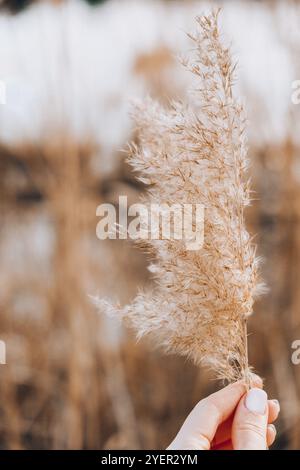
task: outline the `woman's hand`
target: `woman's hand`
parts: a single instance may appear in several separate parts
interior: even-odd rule
[[[276,435],[276,429],[272,423],[277,419],[280,409],[279,402],[275,400],[268,400],[266,392],[262,390],[262,380],[254,375],[253,386],[247,393],[243,382],[236,382],[209,396],[198,403],[189,415],[174,440],[168,448],[168,450],[250,450],[265,450],[274,442]]]

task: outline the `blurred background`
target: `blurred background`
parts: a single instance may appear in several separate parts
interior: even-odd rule
[[[137,344],[133,335],[116,322],[99,316],[88,295],[109,296],[128,303],[138,288],[151,283],[147,270],[147,258],[128,241],[116,240],[99,241],[96,237],[96,207],[103,202],[117,204],[119,195],[128,195],[129,203],[138,201],[144,190],[125,163],[123,149],[128,141],[135,138],[129,114],[131,100],[150,94],[165,103],[171,98],[184,98],[190,79],[176,62],[176,55],[185,53],[190,46],[185,31],[194,30],[193,18],[217,3],[223,5],[222,27],[239,62],[237,89],[244,96],[249,120],[249,151],[255,201],[247,213],[249,230],[256,235],[259,253],[264,259],[262,272],[270,291],[256,305],[249,329],[250,361],[263,378],[269,395],[280,400],[282,409],[275,448],[300,449],[300,366],[292,363],[292,342],[300,338],[300,160],[299,143],[300,106],[292,103],[293,82],[300,79],[300,4],[295,1],[235,1],[91,0],[41,1],[5,0],[0,3],[0,81],[5,84],[5,103],[0,104],[0,339],[6,342],[8,364],[0,366],[0,449],[144,449],[165,448],[176,433],[184,418],[197,401],[220,386],[208,372],[198,369],[184,359],[161,354],[144,341]]]

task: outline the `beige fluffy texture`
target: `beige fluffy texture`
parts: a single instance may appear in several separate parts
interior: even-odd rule
[[[203,249],[196,251],[187,250],[184,241],[170,240],[147,240],[155,261],[149,268],[155,279],[155,288],[150,292],[140,292],[131,305],[122,308],[99,298],[98,305],[102,310],[125,319],[137,332],[139,337],[150,334],[167,351],[191,357],[196,364],[203,364],[214,370],[218,378],[233,381],[242,378],[249,380],[246,322],[252,311],[254,297],[261,292],[262,285],[258,283],[258,260],[255,255],[255,248],[245,227],[244,208],[250,203],[249,186],[246,176],[248,162],[245,138],[245,120],[242,106],[233,96],[234,67],[229,49],[223,45],[218,26],[218,11],[209,15],[197,18],[197,32],[191,38],[193,45],[189,60],[184,62],[184,66],[194,74],[196,85],[186,103],[174,103],[168,110],[150,100],[136,108],[135,117],[139,134],[139,146],[134,148],[129,161],[143,182],[149,185],[147,202],[169,203],[201,203],[205,208],[205,228]]]

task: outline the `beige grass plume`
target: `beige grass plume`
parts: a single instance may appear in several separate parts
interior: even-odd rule
[[[168,351],[191,357],[196,364],[203,364],[214,370],[218,378],[234,381],[243,377],[249,384],[249,371],[247,349],[247,319],[252,313],[254,297],[261,292],[262,285],[258,283],[258,260],[244,221],[244,208],[250,203],[249,186],[246,176],[247,164],[247,148],[245,140],[245,120],[242,106],[233,96],[234,68],[229,49],[223,45],[218,26],[218,12],[197,18],[197,33],[190,36],[194,46],[189,60],[183,64],[194,74],[196,84],[185,104],[175,103],[167,109],[150,100],[136,108],[135,118],[139,133],[139,146],[134,148],[129,160],[143,182],[149,185],[148,202],[173,204],[196,203],[205,207],[204,228],[204,246],[198,251],[187,250],[184,240],[148,240],[147,244],[153,253],[155,261],[150,267],[155,279],[155,287],[152,291],[140,292],[131,304],[123,308],[113,305],[107,300],[97,300],[100,309],[124,319],[137,331],[138,337],[150,335]]]

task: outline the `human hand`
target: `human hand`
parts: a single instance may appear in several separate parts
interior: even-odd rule
[[[257,376],[253,376],[253,387],[246,393],[245,384],[241,381],[232,384],[200,401],[188,416],[176,437],[170,445],[167,450],[265,450],[274,442],[276,435],[276,429],[272,423],[277,419],[280,409],[279,402],[275,400],[268,400],[266,392],[262,390],[262,380]]]

